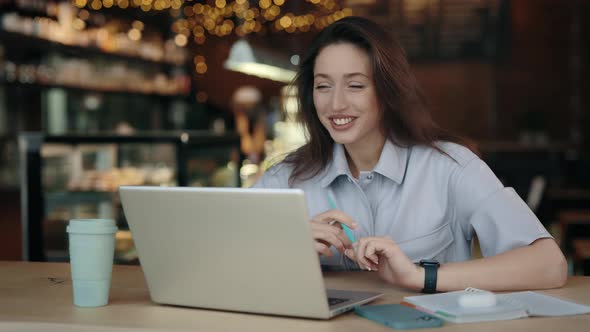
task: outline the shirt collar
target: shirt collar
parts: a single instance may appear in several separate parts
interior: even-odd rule
[[[382,175],[400,184],[402,183],[406,172],[408,160],[408,148],[396,145],[387,139],[378,162],[373,171]],[[328,186],[338,177],[342,175],[348,176],[352,178],[346,158],[344,146],[340,144],[334,144],[333,151],[333,159],[326,168],[321,176],[320,185],[324,188]]]

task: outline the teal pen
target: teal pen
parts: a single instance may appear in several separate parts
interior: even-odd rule
[[[352,243],[354,243],[356,241],[354,235],[352,231],[346,224],[342,223],[340,223],[341,226],[347,236],[351,242]],[[327,198],[331,209],[337,209],[337,207],[334,201],[330,195],[328,193]]]

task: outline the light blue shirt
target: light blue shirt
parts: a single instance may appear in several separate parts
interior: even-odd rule
[[[355,238],[374,236],[388,236],[396,242],[412,261],[417,262],[422,259],[435,259],[442,263],[469,260],[472,256],[472,238],[477,234],[483,256],[490,256],[530,244],[537,239],[551,237],[534,214],[512,188],[505,188],[485,163],[468,149],[458,144],[443,142],[437,144],[449,157],[430,147],[419,145],[404,148],[387,140],[378,162],[373,171],[360,173],[358,180],[353,177],[347,164],[344,147],[338,144],[334,146],[332,162],[318,175],[308,180],[296,182],[290,187],[288,182],[293,166],[281,162],[270,168],[253,187],[262,188],[299,188],[305,191],[309,217],[330,210],[328,195],[332,195],[338,208],[352,217],[358,226],[354,231]],[[355,269],[359,267],[332,248],[334,257],[321,257],[322,264],[336,268]]]

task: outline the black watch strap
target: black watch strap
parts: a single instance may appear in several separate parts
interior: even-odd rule
[[[420,266],[424,267],[425,273],[424,287],[422,290],[423,293],[435,293],[437,286],[437,276],[438,268],[440,265],[438,261],[432,260],[420,260]]]

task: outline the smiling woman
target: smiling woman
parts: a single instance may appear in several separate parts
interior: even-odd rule
[[[378,101],[375,88],[370,60],[365,51],[349,43],[340,43],[326,46],[316,59],[314,69],[314,89],[313,96],[314,104],[319,120],[327,130],[332,139],[337,143],[346,145],[350,156],[359,156],[360,152],[368,147],[381,150],[385,141],[384,133],[379,129],[380,115]],[[358,165],[365,161],[358,159],[351,165],[355,166],[351,171],[358,178],[358,167],[369,169],[375,165]]]
[[[372,21],[356,17],[347,17],[327,27],[316,36],[302,62],[295,82],[299,92],[299,118],[309,133],[309,142],[268,170],[254,187],[268,188],[299,188],[305,190],[316,250],[323,266],[333,269],[357,269],[376,270],[382,279],[394,285],[429,292],[455,290],[473,287],[490,290],[535,289],[562,286],[566,279],[565,259],[552,237],[512,188],[505,188],[485,163],[467,147],[466,141],[443,130],[433,121],[402,49],[390,34]],[[472,244],[477,234],[484,258],[472,259]],[[353,230],[353,236],[346,236],[342,224]]]

